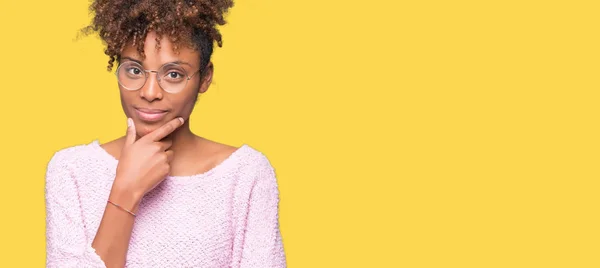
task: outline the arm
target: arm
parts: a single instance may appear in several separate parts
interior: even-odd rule
[[[101,257],[108,267],[124,267],[134,222],[134,216],[111,204],[107,204],[97,232],[92,244],[92,246]],[[135,213],[136,213],[141,199],[134,196],[131,192],[117,187],[113,183],[113,188],[110,193],[109,200]]]
[[[278,211],[279,207],[279,192],[275,174],[272,167],[266,158],[262,157],[257,179],[250,195],[248,211],[246,222],[241,259],[238,268],[252,268],[256,267],[271,268],[286,268],[286,259],[279,227]]]
[[[50,161],[47,168],[45,182],[46,235],[46,267],[52,268],[57,267],[97,267],[102,268],[106,267],[102,260],[91,246],[91,240],[85,235],[84,226],[78,194],[75,180],[71,173],[70,163],[66,157],[67,152],[62,151],[55,154]]]
[[[173,156],[173,152],[170,148],[173,141],[160,141],[184,123],[183,118],[178,117],[165,124],[151,133],[136,141],[136,129],[132,119],[128,117],[128,126],[124,145],[122,149],[116,174],[109,197],[110,201],[136,214],[142,197],[166,177],[170,169],[170,162]],[[134,223],[135,217],[124,210],[112,204],[107,203],[104,213],[92,245],[104,261],[108,267],[123,267],[126,262],[127,253]]]

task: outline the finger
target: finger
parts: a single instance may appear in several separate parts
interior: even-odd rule
[[[166,156],[167,154],[167,160],[169,164],[172,160],[174,155],[174,152],[171,150],[166,150],[168,151],[165,151]]]
[[[152,140],[153,141],[159,141],[171,133],[177,128],[183,125],[184,120],[180,117],[179,117],[170,121],[164,125],[152,132],[152,133],[148,134]]]
[[[136,132],[135,125],[132,119],[130,118],[128,118],[128,126],[126,134],[125,147],[134,143],[136,139]]]

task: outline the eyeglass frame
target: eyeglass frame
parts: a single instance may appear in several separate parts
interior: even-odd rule
[[[155,73],[158,84],[160,88],[169,93],[173,94],[181,92],[186,87],[188,82],[191,78],[203,69],[199,69],[195,71],[190,75],[185,74],[186,78],[186,83],[181,90],[174,92],[170,92],[164,89],[160,83],[161,79],[158,76],[159,71],[165,66],[170,65],[181,66],[180,64],[174,63],[166,63],[164,64],[156,70],[152,70],[144,69],[140,63],[133,61],[124,62],[129,63],[137,65],[141,68],[138,68],[143,71],[145,79],[143,84],[139,88],[135,89],[131,89],[127,87],[122,84],[119,78],[119,71],[121,67],[125,63],[121,63],[120,63],[115,72],[115,75],[117,79],[118,84],[124,88],[129,91],[135,91],[139,90],[143,88],[149,77],[149,73]],[[181,68],[185,71],[183,67]]]

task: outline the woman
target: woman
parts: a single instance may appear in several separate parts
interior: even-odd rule
[[[210,60],[214,41],[221,47],[221,35],[215,27],[225,23],[223,16],[233,4],[230,0],[169,1],[97,0],[90,6],[95,15],[92,24],[83,30],[87,34],[97,31],[107,46],[105,52],[109,56],[108,69],[112,70],[114,61],[118,63],[116,74],[123,109],[128,119],[128,127],[125,136],[103,144],[96,141],[63,149],[54,154],[48,165],[46,176],[47,267],[285,267],[286,263],[278,221],[278,188],[273,167],[263,154],[246,144],[236,148],[197,136],[189,129],[189,119],[199,94],[206,92],[211,82],[214,67]]]

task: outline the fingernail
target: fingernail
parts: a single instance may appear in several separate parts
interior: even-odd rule
[[[133,123],[131,118],[128,118],[127,121],[128,127],[131,127]]]
[[[177,118],[180,120],[182,124],[184,123],[184,119],[181,117]]]

